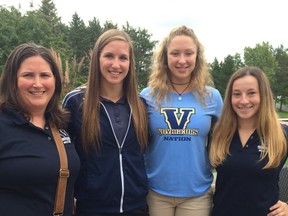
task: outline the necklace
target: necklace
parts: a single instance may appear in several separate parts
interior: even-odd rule
[[[173,84],[172,83],[172,87],[174,90],[178,95],[178,100],[181,101],[182,99],[182,94],[187,90],[190,85],[191,82],[188,82],[190,83],[186,83],[188,84],[184,89],[182,92],[178,92],[175,88]]]
[[[176,83],[171,81],[171,84],[176,85],[186,85],[190,83],[191,81],[192,80],[189,81],[185,83]]]

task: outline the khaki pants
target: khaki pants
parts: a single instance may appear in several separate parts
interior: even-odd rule
[[[210,188],[207,193],[201,196],[197,197],[191,197],[185,198],[173,197],[162,195],[151,190],[150,189],[147,198],[149,209],[150,216],[208,216],[211,214],[212,202],[213,190],[214,189]]]

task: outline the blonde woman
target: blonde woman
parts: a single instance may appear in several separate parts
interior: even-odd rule
[[[268,79],[263,71],[256,67],[244,67],[235,72],[231,77],[227,86],[222,115],[216,124],[213,131],[210,153],[210,159],[212,166],[216,167],[217,172],[216,187],[212,216],[259,216],[288,215],[288,204],[279,201],[278,183],[280,171],[284,164],[287,157],[287,134],[288,130],[287,126],[281,125],[278,119],[273,98]]]
[[[218,91],[209,85],[212,83],[210,75],[207,69],[204,53],[204,49],[193,30],[185,26],[178,26],[172,30],[164,39],[155,53],[153,69],[149,81],[149,86],[141,92],[142,97],[145,98],[148,105],[148,119],[151,137],[150,145],[145,153],[146,164],[148,176],[148,182],[150,190],[148,196],[148,203],[151,216],[206,216],[210,215],[212,200],[212,192],[211,185],[213,178],[208,159],[208,153],[206,150],[206,142],[211,125],[212,119],[217,119],[220,114],[222,106],[222,99]]]

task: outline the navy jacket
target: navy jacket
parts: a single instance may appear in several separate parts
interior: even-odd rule
[[[77,200],[76,211],[83,213],[118,213],[130,211],[134,209],[143,207],[147,205],[146,200],[146,196],[148,191],[147,184],[147,177],[145,167],[143,154],[138,143],[134,129],[131,112],[130,113],[129,122],[126,135],[122,143],[117,144],[117,140],[110,122],[109,115],[104,105],[101,102],[100,119],[102,138],[101,152],[97,154],[92,148],[88,154],[83,151],[81,139],[81,122],[82,114],[81,107],[83,100],[85,88],[79,88],[69,93],[64,98],[63,106],[67,108],[71,113],[71,120],[68,131],[76,145],[76,149],[79,155],[81,162],[81,167],[79,176],[75,188],[75,195]]]

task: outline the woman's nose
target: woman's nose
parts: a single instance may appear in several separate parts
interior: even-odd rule
[[[37,76],[34,78],[33,86],[37,87],[42,85],[41,78]]]

